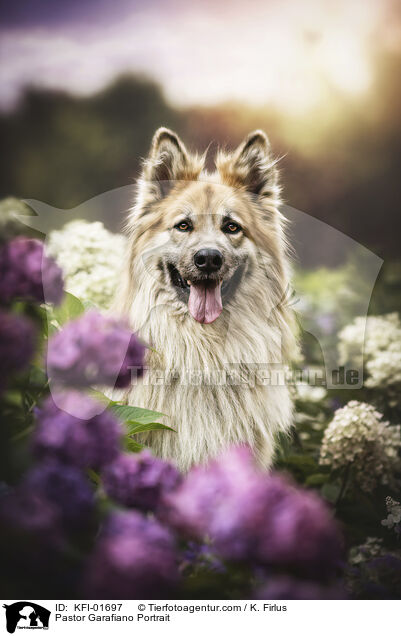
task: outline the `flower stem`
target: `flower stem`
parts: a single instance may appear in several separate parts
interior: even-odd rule
[[[339,494],[335,503],[335,504],[336,509],[339,505],[345,493],[348,483],[349,475],[350,473],[351,463],[348,463],[345,469],[343,478],[342,483]]]

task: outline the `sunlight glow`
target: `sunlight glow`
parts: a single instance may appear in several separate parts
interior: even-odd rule
[[[235,100],[257,105],[270,104],[290,113],[308,110],[324,104],[338,94],[357,96],[368,90],[371,78],[370,56],[373,40],[377,46],[377,33],[381,33],[381,42],[385,42],[387,1],[374,0],[339,0],[335,4],[327,0],[306,0],[297,4],[288,0],[265,2],[252,0],[249,5],[234,2],[229,17],[221,2],[217,11],[211,10],[209,3],[198,5],[166,3],[134,10],[130,17],[112,23],[84,24],[79,29],[70,27],[23,29],[3,34],[3,50],[6,61],[1,70],[2,106],[12,103],[18,96],[23,85],[30,83],[87,94],[101,88],[118,74],[127,71],[147,74],[160,82],[168,98],[177,105],[204,104]]]

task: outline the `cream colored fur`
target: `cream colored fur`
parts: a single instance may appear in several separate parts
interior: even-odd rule
[[[216,174],[211,175],[202,171],[202,158],[190,156],[180,140],[170,131],[161,128],[156,134],[138,188],[137,202],[126,225],[129,242],[125,271],[113,311],[128,318],[132,327],[150,347],[146,362],[148,369],[143,382],[134,383],[122,397],[127,403],[159,411],[168,415],[163,421],[177,431],[153,431],[142,438],[158,455],[173,461],[183,470],[217,455],[231,443],[249,443],[263,467],[271,467],[277,433],[288,431],[292,424],[292,405],[287,385],[272,386],[264,380],[267,363],[283,368],[295,347],[292,326],[292,316],[287,303],[289,272],[283,228],[284,220],[279,213],[277,175],[266,137],[260,132],[251,134],[233,155],[218,154]],[[210,324],[199,324],[189,313],[185,304],[179,300],[175,290],[160,270],[160,260],[174,253],[174,258],[187,258],[181,245],[171,239],[171,224],[179,206],[198,207],[204,223],[200,237],[192,240],[215,240],[219,246],[225,239],[213,225],[215,216],[208,216],[211,206],[215,212],[227,205],[238,210],[247,233],[238,246],[227,246],[227,259],[244,259],[245,273],[233,298],[228,302],[219,318]],[[226,364],[252,378],[257,367],[259,381],[233,384],[208,382],[205,376],[198,385],[196,373],[224,369]],[[159,188],[170,179],[178,180],[166,194]],[[188,382],[188,370],[196,376]]]

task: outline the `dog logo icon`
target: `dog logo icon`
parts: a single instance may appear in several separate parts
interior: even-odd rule
[[[4,604],[3,606],[6,611],[6,623],[7,631],[12,634],[15,632],[16,628],[21,629],[48,629],[49,621],[51,612],[45,608],[35,603],[28,601],[21,601],[8,605]]]

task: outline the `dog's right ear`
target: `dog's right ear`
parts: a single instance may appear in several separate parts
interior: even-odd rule
[[[189,155],[185,146],[176,133],[166,128],[162,127],[156,131],[152,140],[150,154],[144,163],[142,175],[140,182],[142,193],[146,190],[147,197],[145,198],[156,200],[161,198],[167,194],[176,181],[197,179],[203,167],[203,161],[196,156]]]
[[[162,127],[155,132],[152,142],[149,157],[145,165],[146,171],[146,176],[149,180],[162,181],[167,181],[176,179],[187,170],[189,163],[189,156],[184,144],[175,133],[166,128]]]

